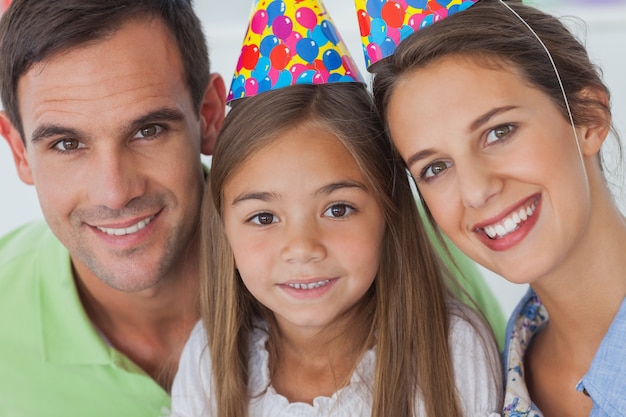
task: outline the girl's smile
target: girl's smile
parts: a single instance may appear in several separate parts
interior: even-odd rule
[[[299,299],[312,299],[320,297],[327,293],[333,286],[337,282],[338,278],[333,278],[321,279],[317,278],[315,279],[311,279],[296,281],[294,281],[278,284],[289,296]]]

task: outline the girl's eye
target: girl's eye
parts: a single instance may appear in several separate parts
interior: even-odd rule
[[[329,217],[336,218],[342,218],[346,217],[355,211],[355,209],[347,204],[343,203],[334,204],[327,209],[324,213],[324,215]]]
[[[487,145],[491,144],[498,141],[505,139],[514,131],[514,126],[510,125],[502,125],[492,129],[487,133],[487,137],[486,141]]]
[[[70,152],[81,148],[85,146],[80,143],[80,141],[73,139],[64,139],[55,143],[52,148],[55,150],[62,152]]]
[[[422,172],[421,178],[427,180],[434,178],[442,173],[452,165],[445,161],[436,161],[431,164],[425,167]]]
[[[148,138],[156,136],[164,130],[164,127],[156,124],[152,124],[143,127],[139,130],[135,136],[135,138]]]
[[[275,216],[271,213],[258,213],[249,219],[249,221],[255,224],[260,225],[268,225],[274,223],[278,221],[277,217]]]

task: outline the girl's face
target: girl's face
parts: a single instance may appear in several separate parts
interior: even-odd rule
[[[476,261],[513,282],[529,283],[551,272],[581,241],[590,210],[588,182],[570,123],[565,120],[548,96],[532,87],[513,71],[486,68],[467,58],[446,57],[403,77],[395,88],[388,110],[388,123],[393,141],[417,182],[419,190],[441,229],[462,250]],[[579,138],[584,138],[586,130],[578,129]]]
[[[382,238],[385,228],[383,213],[355,161],[338,139],[332,134],[319,128],[302,127],[293,129],[278,137],[243,164],[226,183],[223,192],[223,217],[227,236],[233,251],[237,267],[244,283],[253,296],[273,312],[281,328],[321,330],[335,322],[361,299],[372,284],[378,269]]]

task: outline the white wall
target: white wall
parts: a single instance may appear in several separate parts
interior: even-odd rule
[[[613,94],[613,110],[615,123],[622,136],[626,136],[626,78],[623,74],[626,69],[626,58],[624,52],[626,41],[626,0],[603,0],[591,8],[584,6],[585,1],[581,0],[567,2],[555,0],[535,1],[535,3],[558,15],[570,14],[583,17],[587,23],[587,27],[576,27],[576,30],[586,42],[592,57],[604,70],[605,79]],[[246,27],[252,0],[231,0],[222,2],[206,0],[196,0],[196,8],[203,21],[209,42],[213,70],[222,74],[228,84],[232,75]],[[8,146],[3,141],[0,145],[0,191],[2,195],[0,202],[0,235],[27,221],[41,217],[34,188],[22,184],[17,177]],[[326,0],[325,4],[353,55],[355,61],[365,73],[353,4],[352,0]],[[504,311],[509,314],[525,287],[511,284],[489,272],[485,271],[486,278],[500,300]],[[623,208],[626,198],[623,194],[620,199]],[[618,180],[621,185],[619,189],[623,189],[624,180]]]

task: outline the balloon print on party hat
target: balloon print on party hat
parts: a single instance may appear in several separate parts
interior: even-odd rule
[[[2,15],[4,11],[8,8],[11,2],[11,0],[0,0],[0,15]]]
[[[227,101],[254,96],[265,91],[273,90],[295,84],[319,84],[335,82],[365,82],[328,13],[320,0],[255,0],[246,34],[228,96]]]
[[[370,71],[375,63],[391,55],[395,50],[401,41],[413,33],[438,21],[444,19],[450,15],[468,8],[478,0],[355,0],[356,9],[366,66]]]

